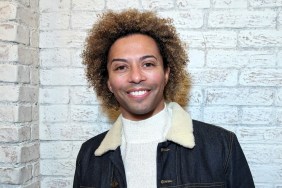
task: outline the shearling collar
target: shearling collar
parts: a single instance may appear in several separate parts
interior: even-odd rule
[[[172,111],[172,119],[171,126],[166,136],[166,139],[181,145],[184,147],[189,148],[193,148],[195,145],[193,130],[192,120],[189,114],[185,111],[184,111],[180,105],[174,102],[169,102],[168,106]],[[100,156],[110,150],[114,150],[121,145],[122,139],[121,141],[122,135],[122,123],[121,116],[118,117],[118,118],[111,128],[107,133],[100,145],[96,150],[95,152],[95,156]]]

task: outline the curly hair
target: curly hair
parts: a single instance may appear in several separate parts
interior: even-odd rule
[[[113,94],[109,90],[107,86],[108,75],[107,64],[108,53],[112,45],[117,39],[134,34],[143,34],[152,37],[156,42],[159,48],[164,64],[164,68],[170,67],[170,72],[169,79],[164,91],[164,97],[166,101],[173,101],[177,102],[181,105],[186,105],[187,99],[187,93],[190,83],[190,78],[186,71],[186,67],[188,59],[184,46],[180,40],[171,19],[166,19],[158,17],[155,13],[150,11],[142,12],[135,9],[129,9],[118,13],[110,11],[102,15],[96,24],[95,23],[89,33],[85,43],[85,47],[82,54],[83,64],[86,65],[86,76],[89,83],[94,89],[98,97],[102,100],[102,104],[108,107],[117,109],[119,105]]]

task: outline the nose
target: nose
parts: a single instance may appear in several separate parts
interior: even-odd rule
[[[145,77],[141,67],[139,66],[132,66],[130,73],[130,82],[133,83],[137,83],[137,84],[145,80]]]

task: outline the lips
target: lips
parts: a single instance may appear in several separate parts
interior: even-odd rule
[[[135,90],[137,89],[133,89],[127,92],[129,95],[136,97],[141,96],[142,96],[146,95],[149,91],[150,90],[144,89],[139,89]]]
[[[145,94],[146,92],[147,94],[147,90],[143,90],[141,91],[137,91],[129,92],[130,95],[136,96],[140,96]]]

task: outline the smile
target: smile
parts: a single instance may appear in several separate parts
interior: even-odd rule
[[[134,91],[128,93],[131,95],[136,96],[141,96],[148,92],[147,90],[142,90],[138,91]]]

